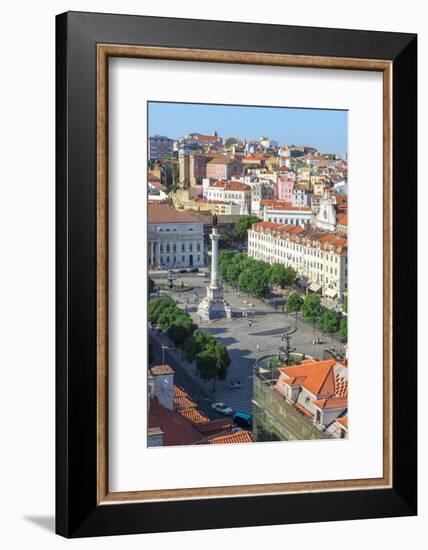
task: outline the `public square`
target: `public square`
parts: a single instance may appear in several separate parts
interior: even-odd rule
[[[201,330],[211,332],[219,342],[227,347],[231,361],[226,381],[216,381],[215,391],[212,390],[213,382],[203,382],[197,374],[196,367],[181,359],[181,351],[165,350],[165,362],[170,361],[175,369],[177,383],[184,386],[198,404],[201,410],[210,413],[210,402],[219,401],[225,403],[236,411],[252,413],[253,371],[257,360],[267,355],[276,355],[283,342],[280,338],[288,327],[296,327],[295,315],[283,313],[280,307],[276,312],[274,307],[256,298],[239,293],[224,285],[224,297],[230,304],[233,314],[231,319],[226,318],[210,321],[202,321],[197,313],[198,304],[206,294],[206,288],[209,283],[209,277],[202,278],[195,273],[183,273],[175,282],[179,284],[182,281],[193,288],[185,292],[174,292],[170,293],[180,307],[187,310]],[[341,354],[346,353],[343,344],[327,335],[323,335],[316,329],[300,320],[298,315],[296,332],[292,335],[290,343],[293,351],[322,360],[324,349],[335,350]],[[152,331],[151,338],[159,354],[160,346],[167,343],[167,338]],[[149,276],[158,284],[165,284],[167,275],[164,271],[152,271]],[[240,388],[230,388],[230,383],[240,381]],[[323,342],[318,344],[312,342],[318,338]],[[214,418],[219,417],[211,413],[210,417]]]

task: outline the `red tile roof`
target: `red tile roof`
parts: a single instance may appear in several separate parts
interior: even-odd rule
[[[311,208],[307,206],[293,206],[292,202],[282,200],[274,199],[262,199],[260,202],[261,205],[270,210],[298,211],[310,212]]]
[[[209,444],[224,444],[247,443],[251,443],[255,441],[250,431],[237,431],[226,434],[212,437],[206,442]]]
[[[314,227],[310,229],[306,229],[290,224],[283,224],[271,222],[258,222],[252,226],[255,231],[262,232],[266,232],[266,230],[272,235],[279,238],[289,239],[294,242],[305,243],[310,246],[316,246],[319,242],[321,250],[329,251],[330,246],[334,246],[334,252],[343,255],[347,255],[347,245],[348,241],[346,233],[340,231],[332,233],[320,230]]]
[[[201,142],[214,142],[218,141],[218,137],[214,135],[205,135],[197,134],[197,140]]]
[[[209,419],[195,408],[190,408],[186,410],[180,410],[179,413],[181,416],[192,422],[192,423],[197,425],[210,422],[209,421]]]
[[[333,368],[336,363],[336,359],[327,359],[329,360],[319,361],[311,360],[303,361],[301,365],[288,367],[283,367],[279,369],[280,373],[285,376],[285,381],[291,386],[295,385],[302,386],[311,393],[316,396],[329,396],[334,395],[335,388]],[[280,384],[280,378],[277,384]]]
[[[200,433],[191,422],[175,411],[171,411],[160,405],[157,399],[150,399],[149,423],[149,427],[159,427],[164,432],[163,443],[165,446],[176,445],[188,445],[195,444],[200,441],[202,437]]]
[[[148,208],[148,224],[163,223],[187,223],[196,221],[190,216],[189,216],[184,212],[180,212],[176,210],[167,204],[149,203]]]
[[[221,188],[226,190],[239,191],[249,191],[251,190],[250,186],[249,186],[238,181],[216,181],[210,185],[211,189],[212,187],[217,188]]]
[[[219,164],[223,165],[225,164],[229,164],[234,161],[224,155],[220,154],[214,156],[214,158],[207,163],[210,164]]]
[[[273,222],[265,221],[261,221],[263,222],[258,222],[252,225],[253,229],[261,230],[262,229],[275,229],[279,224]]]
[[[336,419],[336,423],[337,422],[341,425],[347,429],[348,429],[348,417],[347,415],[343,417],[341,417]]]
[[[190,421],[195,424],[207,423],[210,420],[204,414],[197,410],[197,405],[185,391],[181,388],[175,385],[174,386],[174,396],[173,401],[175,410],[182,416]]]
[[[317,400],[316,399],[313,403],[314,406],[320,409],[325,409],[346,408],[347,406],[347,398],[341,398],[331,397],[333,398],[329,398]]]
[[[165,365],[157,365],[150,368],[150,370],[153,375],[165,375],[174,374],[174,370],[168,365],[164,364]]]

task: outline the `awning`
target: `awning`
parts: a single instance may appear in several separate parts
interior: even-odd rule
[[[325,291],[325,295],[329,297],[334,298],[336,297],[338,293],[337,290],[329,288],[328,287]]]
[[[317,292],[321,289],[321,285],[320,285],[317,283],[314,282],[310,284],[308,288],[309,288],[310,291]]]

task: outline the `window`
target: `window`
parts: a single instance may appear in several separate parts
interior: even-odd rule
[[[166,246],[166,252],[169,253],[170,251],[170,246],[168,243]]]
[[[174,242],[173,247],[173,253],[176,253],[176,245]]]
[[[160,251],[162,254],[164,250],[163,249],[163,244],[160,244]]]
[[[197,252],[200,252],[200,247],[201,249],[200,244],[200,243],[197,243]]]
[[[184,252],[185,252],[185,245],[183,242],[181,246],[181,251]]]
[[[193,251],[193,247],[192,243],[189,243],[189,252],[192,252]]]

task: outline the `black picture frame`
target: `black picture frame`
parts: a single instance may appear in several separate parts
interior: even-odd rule
[[[417,36],[412,34],[303,27],[73,12],[57,15],[56,23],[56,350],[56,533],[66,537],[76,537],[282,524],[416,515],[417,511],[417,420],[416,386],[417,344],[417,187]],[[96,221],[97,124],[96,115],[96,47],[99,43],[232,51],[245,51],[392,61],[393,99],[392,117],[393,139],[392,187],[393,337],[393,367],[392,390],[393,414],[393,479],[392,488],[349,490],[171,501],[97,504],[97,464],[96,281],[97,264],[96,249],[97,228]]]

